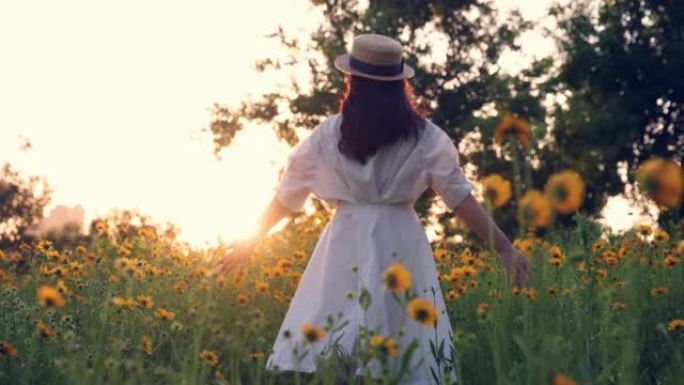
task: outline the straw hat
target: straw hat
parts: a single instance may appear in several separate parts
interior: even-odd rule
[[[334,64],[337,69],[347,74],[360,76],[378,80],[396,80],[413,77],[414,73],[414,69],[405,64],[402,56],[403,50],[401,43],[396,40],[386,36],[377,34],[362,34],[355,37],[352,43],[351,52],[340,55],[335,59]]]

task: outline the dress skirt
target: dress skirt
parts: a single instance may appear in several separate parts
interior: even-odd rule
[[[326,345],[339,337],[339,346],[344,354],[354,355],[359,327],[363,326],[395,339],[398,346],[398,356],[389,360],[391,370],[398,372],[401,357],[411,341],[418,341],[418,347],[411,357],[410,375],[404,375],[398,384],[436,384],[435,377],[446,370],[453,374],[453,366],[445,369],[445,359],[436,360],[430,345],[430,341],[437,347],[443,342],[443,354],[450,360],[452,356],[452,331],[430,245],[419,219],[411,203],[383,204],[351,203],[341,202],[323,230],[300,280],[266,363],[267,371],[291,371],[316,372],[316,356],[321,356]],[[438,320],[435,327],[427,327],[411,318],[384,285],[382,274],[388,266],[400,261],[411,273],[412,290],[420,297],[429,301],[438,309]],[[334,333],[330,332],[317,342],[305,344],[302,326],[306,323],[323,329],[330,316],[337,325],[346,320],[346,325]],[[365,311],[358,299],[364,288],[370,295],[370,303]],[[378,360],[372,360],[368,367],[374,377],[381,377]],[[299,356],[306,348],[310,351],[304,357]],[[358,367],[355,374],[363,375],[362,368]]]

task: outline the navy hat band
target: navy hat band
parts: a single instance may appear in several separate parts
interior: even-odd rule
[[[370,63],[357,59],[349,54],[349,64],[351,68],[357,71],[362,72],[366,74],[380,76],[394,76],[402,74],[404,69],[404,62],[403,57],[401,62],[397,64],[389,65],[379,65]]]

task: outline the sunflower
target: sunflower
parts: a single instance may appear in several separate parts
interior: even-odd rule
[[[382,274],[382,278],[388,290],[398,292],[408,290],[411,286],[411,273],[401,263],[397,262],[389,266]]]
[[[383,354],[390,357],[396,357],[398,353],[398,350],[396,342],[394,339],[387,337],[387,338],[377,334],[370,338],[369,343],[372,348],[376,348]],[[371,355],[375,356],[372,352]]]
[[[163,320],[173,320],[175,316],[174,312],[162,307],[159,307],[155,312],[155,316]]]
[[[511,183],[500,175],[496,174],[492,174],[483,179],[484,196],[487,201],[491,202],[493,210],[507,203],[511,197]]]
[[[325,336],[325,332],[323,329],[312,326],[308,323],[304,323],[301,329],[305,337],[308,342],[313,343],[321,340]]]
[[[150,337],[146,335],[142,337],[142,340],[140,348],[140,349],[145,355],[150,356],[152,355],[153,349],[152,341]]]
[[[513,136],[525,147],[529,146],[531,136],[530,125],[529,121],[523,118],[510,114],[505,114],[495,129],[494,140],[502,144],[507,140],[509,136]]]
[[[551,221],[551,203],[547,196],[540,191],[535,189],[527,191],[520,201],[520,209],[523,210],[523,214],[526,221],[533,226],[541,228],[549,225]]]
[[[577,211],[582,204],[584,198],[585,188],[584,183],[579,174],[571,170],[567,170],[562,172],[554,174],[549,178],[545,187],[545,192],[550,199],[555,210],[562,214],[569,214]]]
[[[671,160],[662,158],[656,156],[649,159],[639,166],[636,173],[636,178],[641,189],[659,206],[673,208],[680,204],[684,190],[684,172],[680,166],[675,162]]]
[[[668,324],[668,330],[672,331],[679,330],[684,330],[684,319],[672,319]]]
[[[555,375],[552,381],[552,385],[577,385],[576,381],[570,377],[560,373]]]
[[[46,338],[48,339],[53,337],[56,336],[56,332],[41,320],[39,320],[37,324],[37,330],[41,337]]]
[[[58,290],[50,286],[43,285],[37,289],[37,295],[38,301],[41,306],[60,308],[64,306],[66,302]]]
[[[154,304],[153,300],[151,296],[143,295],[138,295],[137,300],[140,305],[145,307],[148,308],[152,308]]]
[[[207,363],[212,366],[215,366],[218,362],[218,355],[213,351],[206,349],[204,349],[199,353],[199,357]]]
[[[15,358],[16,356],[16,351],[15,347],[11,344],[7,343],[1,343],[0,341],[0,358],[5,355],[6,355],[10,358]]]
[[[438,311],[430,302],[425,299],[419,298],[415,298],[409,302],[407,307],[407,311],[410,318],[422,324],[427,327],[432,327],[437,324],[438,316]]]

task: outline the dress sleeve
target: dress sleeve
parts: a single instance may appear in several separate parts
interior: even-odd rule
[[[285,168],[277,187],[275,191],[275,198],[284,206],[292,212],[301,210],[309,195],[312,191],[316,168],[317,147],[315,141],[314,132],[305,139],[295,146],[288,156]]]
[[[449,137],[441,128],[435,127],[436,131],[432,137],[433,140],[427,141],[426,145],[423,152],[424,170],[426,172],[428,184],[440,195],[447,207],[451,210],[455,209],[472,191],[472,184],[465,177],[459,162],[459,158],[458,151]]]

